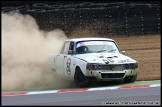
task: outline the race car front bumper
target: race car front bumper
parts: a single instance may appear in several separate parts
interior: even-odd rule
[[[89,78],[90,77],[94,77],[99,80],[104,80],[102,81],[107,80],[105,81],[111,80],[109,81],[113,80],[117,80],[122,79],[128,76],[133,76],[137,74],[137,69],[125,69],[127,70],[118,71],[104,70],[89,70],[88,73]]]

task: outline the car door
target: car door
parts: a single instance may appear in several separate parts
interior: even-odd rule
[[[64,78],[64,65],[63,67],[64,61],[64,57],[66,53],[66,48],[68,44],[65,42],[61,51],[60,54],[59,53],[56,57],[56,63],[57,61],[56,66],[57,71],[58,69],[57,73],[60,74],[58,75]]]
[[[64,67],[64,75],[66,78],[67,79],[73,79],[72,76],[73,62],[73,55],[72,55],[74,51],[73,52],[74,46],[74,42],[69,42],[67,47],[66,48],[67,50],[65,55],[64,53],[64,65],[63,63]]]

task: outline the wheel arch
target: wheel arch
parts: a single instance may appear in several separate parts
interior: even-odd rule
[[[86,76],[88,76],[87,73],[87,71],[86,66],[88,62],[79,58],[76,58],[75,56],[75,68],[74,75],[75,73],[77,68],[80,68],[81,72]]]
[[[86,69],[77,65],[75,68],[74,75],[77,70],[77,69],[81,69],[80,70],[86,77]]]

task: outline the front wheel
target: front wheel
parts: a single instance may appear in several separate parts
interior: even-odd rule
[[[74,76],[74,81],[77,87],[86,87],[90,85],[90,78],[84,75],[81,70],[80,68],[76,68],[76,70]]]
[[[137,77],[137,73],[133,76],[129,76],[124,78],[124,83],[130,83],[136,81]]]

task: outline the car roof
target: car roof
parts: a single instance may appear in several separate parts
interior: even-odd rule
[[[105,38],[93,37],[89,37],[91,38],[88,37],[86,38],[76,38],[65,40],[68,41],[72,41],[76,42],[80,41],[93,40],[105,40],[114,41],[114,40],[109,38]]]

